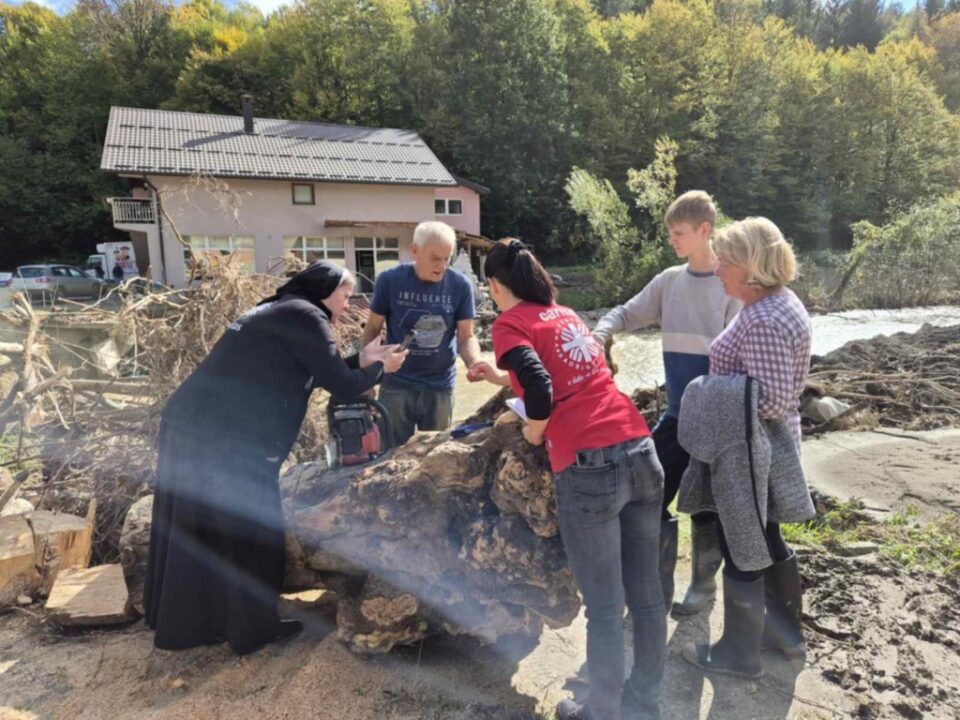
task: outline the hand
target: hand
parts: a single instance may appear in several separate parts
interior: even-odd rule
[[[409,354],[409,350],[399,350],[399,345],[392,345],[385,348],[386,351],[383,358],[384,370],[385,373],[393,373],[400,369],[400,368]]]
[[[402,365],[408,354],[407,350],[399,351],[399,345],[382,345],[379,337],[373,340],[361,351],[359,364],[362,369],[377,362],[383,363],[385,373],[391,373],[396,372]]]
[[[365,368],[376,362],[385,362],[385,357],[390,353],[396,351],[399,346],[395,344],[393,345],[382,345],[380,337],[378,336],[362,349],[360,355],[359,362],[360,368]]]
[[[542,431],[535,429],[529,424],[523,424],[522,431],[524,437],[531,445],[538,446],[543,444],[544,439]]]
[[[484,361],[478,361],[468,368],[467,380],[471,382],[486,381],[496,385],[506,386],[509,382],[509,377],[507,373],[501,372],[488,362]]]

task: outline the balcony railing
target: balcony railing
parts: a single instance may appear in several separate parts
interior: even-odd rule
[[[107,199],[112,208],[113,224],[156,224],[156,216],[153,202],[149,199],[127,198],[114,197]]]

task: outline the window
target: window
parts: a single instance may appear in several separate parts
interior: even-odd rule
[[[345,268],[344,238],[333,238],[302,236],[289,236],[284,238],[285,249],[288,254],[309,265],[318,260],[328,260]]]
[[[87,277],[82,271],[76,268],[66,268],[67,273],[72,277],[77,278],[83,278]]]
[[[254,236],[209,236],[191,235],[184,238],[189,246],[189,250],[185,249],[186,278],[188,279],[195,275],[203,277],[211,270],[219,268],[227,264],[243,273],[252,274],[255,270],[255,254],[254,250],[255,240]],[[196,274],[193,268],[197,268]]]
[[[62,267],[52,267],[52,273],[54,277],[68,277],[69,275],[66,268]]]
[[[294,183],[292,186],[292,200],[294,205],[315,205],[314,184],[304,184]]]
[[[44,269],[40,267],[22,267],[18,269],[17,274],[23,278],[35,278],[44,276]]]
[[[395,238],[359,238],[355,238],[355,249],[360,250],[372,250],[374,255],[374,271],[377,276],[384,271],[399,264],[399,240]]]
[[[435,215],[448,215],[459,216],[463,214],[462,200],[458,199],[435,199]]]

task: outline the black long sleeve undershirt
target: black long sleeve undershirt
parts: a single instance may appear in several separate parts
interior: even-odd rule
[[[524,392],[524,403],[528,418],[535,420],[546,420],[550,417],[552,404],[552,384],[550,375],[543,365],[538,355],[534,349],[528,346],[519,346],[512,349],[503,355],[499,364],[501,368],[514,372]]]

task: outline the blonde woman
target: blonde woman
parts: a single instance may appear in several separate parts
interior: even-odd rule
[[[691,645],[684,649],[683,657],[704,670],[756,678],[761,672],[760,652],[762,643],[796,658],[805,652],[801,624],[801,588],[796,556],[781,537],[779,522],[795,522],[812,515],[813,509],[799,463],[801,435],[798,400],[806,384],[811,352],[811,322],[805,307],[787,285],[796,277],[795,253],[776,225],[764,217],[751,217],[718,230],[711,245],[717,258],[715,271],[728,295],[743,302],[743,309],[710,346],[710,376],[726,376],[735,382],[738,376],[747,376],[758,389],[755,414],[770,446],[772,468],[792,467],[792,473],[771,470],[764,486],[767,502],[751,516],[757,488],[734,476],[735,491],[750,493],[751,502],[738,504],[738,511],[721,513],[721,548],[724,558],[725,621],[723,637],[714,645]],[[736,530],[751,521],[755,529],[759,517],[766,537],[760,540],[766,569],[743,569],[732,558],[748,555]],[[684,506],[683,500],[691,498],[689,483],[681,491],[681,510],[692,513],[704,508]],[[753,457],[740,459],[739,467],[750,467],[747,478],[754,478]],[[708,428],[707,432],[723,433],[725,428]],[[713,378],[714,385],[723,385],[723,378]],[[692,416],[690,426],[698,424]]]

